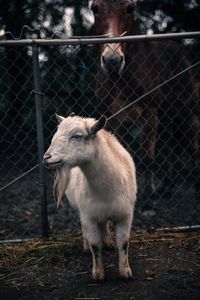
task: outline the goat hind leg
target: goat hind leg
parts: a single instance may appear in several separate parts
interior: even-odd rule
[[[89,250],[90,249],[88,240],[84,237],[83,238],[83,246],[84,252],[88,252]]]
[[[103,247],[108,250],[110,250],[114,249],[114,241],[112,237],[110,226],[111,225],[108,221],[107,223],[101,224],[100,227],[102,233]]]

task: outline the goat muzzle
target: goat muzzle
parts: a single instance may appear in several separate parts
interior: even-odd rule
[[[52,158],[51,154],[47,152],[47,153],[44,154],[43,158],[43,162],[46,168],[52,168],[52,169],[56,168],[61,165],[61,160],[55,160],[57,161],[50,159]]]

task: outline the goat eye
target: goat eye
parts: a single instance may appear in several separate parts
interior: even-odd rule
[[[131,4],[127,6],[127,12],[128,14],[132,14],[134,10],[134,5]]]
[[[73,140],[79,140],[84,136],[80,134],[75,134],[71,136],[70,139]]]
[[[98,6],[95,4],[94,3],[91,7],[91,11],[92,10],[94,14],[98,14],[99,10]]]

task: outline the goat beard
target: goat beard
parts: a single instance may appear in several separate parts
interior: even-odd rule
[[[62,203],[62,201],[63,197],[68,185],[70,173],[70,170],[65,167],[66,168],[62,167],[58,169],[57,169],[55,174],[54,185],[54,198],[56,199],[57,207],[58,208]]]

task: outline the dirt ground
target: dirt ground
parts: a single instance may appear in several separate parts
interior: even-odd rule
[[[106,279],[104,283],[93,282],[91,279],[91,269],[92,261],[90,253],[84,253],[82,249],[82,237],[69,235],[64,237],[58,237],[45,240],[36,240],[19,244],[0,244],[0,299],[4,300],[29,299],[59,299],[63,300],[72,299],[76,300],[121,299],[152,300],[161,299],[200,300],[200,231],[195,232],[179,233],[147,232],[131,234],[130,243],[130,264],[134,272],[134,276],[132,280],[126,282],[119,278],[117,262],[118,258],[116,249],[110,250],[104,250],[104,260],[106,275]]]

